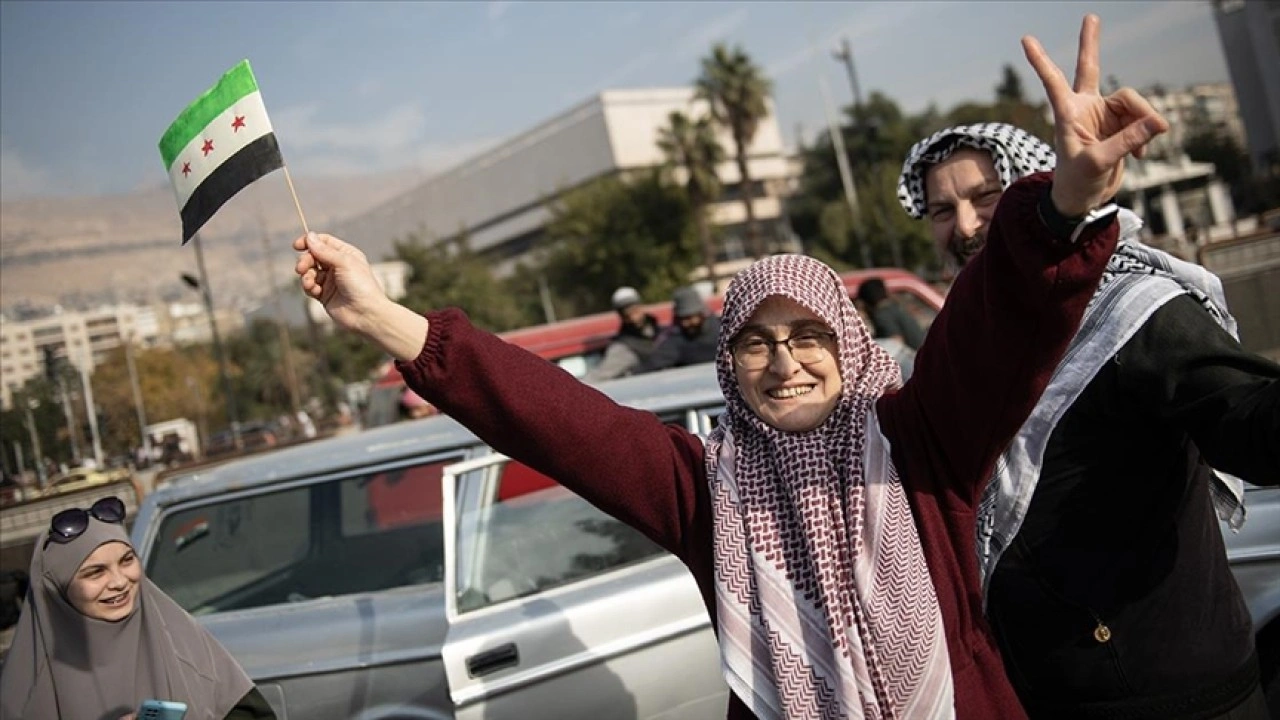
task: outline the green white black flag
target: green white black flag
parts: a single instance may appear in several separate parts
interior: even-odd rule
[[[264,175],[283,166],[283,160],[260,93],[248,61],[243,60],[223,76],[219,82],[189,105],[170,126],[161,139],[159,147],[181,210],[184,245],[221,206],[242,189]]]

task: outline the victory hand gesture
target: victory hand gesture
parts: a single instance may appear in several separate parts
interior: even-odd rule
[[[1131,88],[1124,88],[1104,97],[1099,92],[1099,18],[1091,14],[1085,17],[1081,27],[1074,86],[1069,85],[1064,75],[1033,36],[1021,39],[1025,55],[1042,82],[1054,114],[1057,161],[1052,190],[1052,201],[1059,212],[1068,217],[1080,217],[1113,197],[1120,188],[1126,155],[1142,157],[1147,143],[1157,135],[1168,130],[1168,123],[1143,97]]]

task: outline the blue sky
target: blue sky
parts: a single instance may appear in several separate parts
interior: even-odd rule
[[[800,127],[808,138],[824,124],[820,77],[838,104],[849,103],[848,80],[830,54],[842,36],[852,41],[863,91],[882,90],[910,112],[935,102],[943,109],[963,99],[988,100],[1004,63],[1014,63],[1033,98],[1043,92],[1018,47],[1021,34],[1035,34],[1069,73],[1080,19],[1089,10],[1102,16],[1102,71],[1138,88],[1157,81],[1172,86],[1229,79],[1209,6],[1204,0],[1165,2],[769,2],[472,2],[464,3],[358,2],[36,2],[4,0],[0,4],[0,195],[6,200],[35,196],[126,192],[167,182],[155,143],[178,112],[241,58],[251,59],[286,158],[296,175],[366,173],[408,168],[437,172],[606,88],[687,85],[697,72],[697,62],[715,40],[741,44],[774,80],[780,125],[789,143]]]

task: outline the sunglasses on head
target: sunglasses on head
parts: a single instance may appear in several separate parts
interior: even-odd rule
[[[126,515],[124,503],[117,497],[111,496],[98,500],[89,509],[75,508],[64,510],[54,515],[51,521],[49,533],[44,545],[46,549],[50,542],[65,544],[75,540],[87,530],[90,516],[102,522],[118,524],[122,523]]]

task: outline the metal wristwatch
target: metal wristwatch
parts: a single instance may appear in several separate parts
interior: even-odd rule
[[[1086,229],[1104,224],[1118,213],[1119,207],[1115,202],[1109,201],[1079,217],[1067,217],[1061,214],[1052,201],[1051,192],[1052,186],[1048,186],[1042,196],[1038,207],[1041,220],[1054,235],[1075,244]]]

